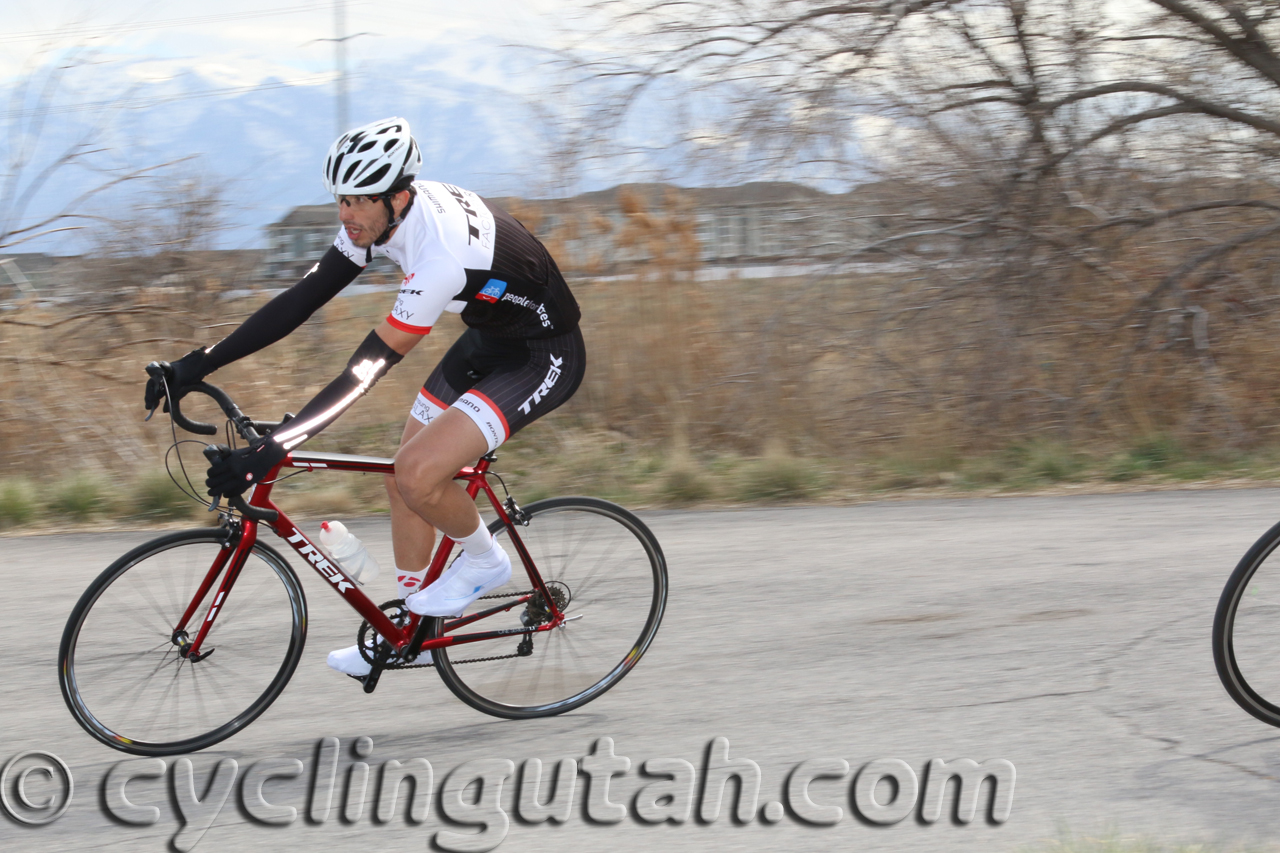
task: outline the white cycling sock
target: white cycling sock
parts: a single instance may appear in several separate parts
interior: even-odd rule
[[[428,572],[426,568],[418,572],[403,572],[397,568],[395,573],[399,592],[399,597],[403,599],[409,595],[419,591]]]
[[[486,562],[486,557],[494,556],[490,553],[496,543],[493,537],[489,532],[482,518],[477,530],[468,536],[460,538],[455,540],[469,556],[478,562]]]

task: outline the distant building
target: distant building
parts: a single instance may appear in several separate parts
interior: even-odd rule
[[[610,266],[652,259],[653,249],[632,224],[644,229],[652,220],[666,220],[668,229],[687,216],[690,236],[697,240],[697,258],[703,265],[743,267],[799,261],[809,262],[839,257],[872,240],[881,228],[879,218],[871,215],[854,194],[831,194],[790,182],[756,182],[734,187],[714,188],[683,188],[662,184],[630,184],[559,200],[516,202],[542,212],[550,226],[572,234],[566,241],[569,256],[580,260],[593,257]],[[567,230],[570,219],[578,221]]]
[[[51,291],[54,284],[53,272],[63,259],[42,253],[0,254],[0,295],[25,297]]]
[[[338,232],[339,224],[336,204],[297,206],[284,217],[266,228],[268,249],[262,277],[271,280],[295,281],[303,276],[320,258],[332,244]],[[385,257],[376,257],[366,270],[372,272],[396,275],[397,266]]]
[[[660,250],[654,240],[677,241],[684,236],[691,240],[693,259],[699,265],[739,269],[783,264],[838,261],[877,238],[885,229],[885,219],[860,191],[834,195],[795,183],[759,182],[724,188],[682,188],[664,184],[630,184],[562,199],[494,198],[495,202],[518,218],[553,250],[559,264],[568,272],[606,272],[653,259]],[[269,251],[264,277],[270,279],[298,279],[326,252],[338,229],[335,205],[299,206],[267,228]],[[396,267],[384,258],[376,258],[369,270],[394,274]]]

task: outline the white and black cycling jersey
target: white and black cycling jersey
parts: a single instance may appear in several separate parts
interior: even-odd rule
[[[476,194],[442,182],[415,181],[411,205],[388,243],[367,250],[354,246],[344,228],[320,261],[296,284],[260,308],[226,338],[204,353],[200,377],[282,339],[352,282],[376,253],[390,258],[406,273],[388,322],[398,330],[426,335],[445,309],[458,313],[480,343],[467,351],[467,358],[446,358],[446,365],[466,364],[465,375],[435,389],[436,399],[463,408],[478,424],[493,448],[525,424],[561,404],[576,388],[585,366],[583,344],[578,330],[580,310],[556,264],[543,245],[513,217]],[[370,334],[342,375],[329,384],[298,413],[296,426],[282,432],[290,450],[322,429],[370,388],[377,378],[402,358],[375,332]]]
[[[391,258],[406,275],[387,321],[396,328],[414,334],[427,334],[444,311],[459,313],[465,324],[499,338],[538,339],[563,335],[577,328],[579,308],[553,259],[540,242],[513,217],[475,193],[449,184],[431,181],[415,181],[413,205],[387,244],[364,249],[355,246],[341,227],[333,247],[362,268],[377,254]]]

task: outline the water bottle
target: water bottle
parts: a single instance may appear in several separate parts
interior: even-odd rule
[[[344,524],[338,521],[327,521],[322,523],[319,538],[321,546],[339,563],[346,574],[358,583],[363,584],[377,577],[380,571],[379,565],[360,540],[348,531]]]

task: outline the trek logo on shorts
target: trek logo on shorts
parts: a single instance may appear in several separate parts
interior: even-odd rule
[[[560,366],[564,360],[551,355],[551,364],[545,378],[536,391],[518,407],[523,414],[530,414],[532,406],[538,404],[556,383],[562,372]]]
[[[507,287],[507,283],[497,279],[490,279],[482,289],[477,294],[477,298],[483,300],[496,304],[503,296]]]

